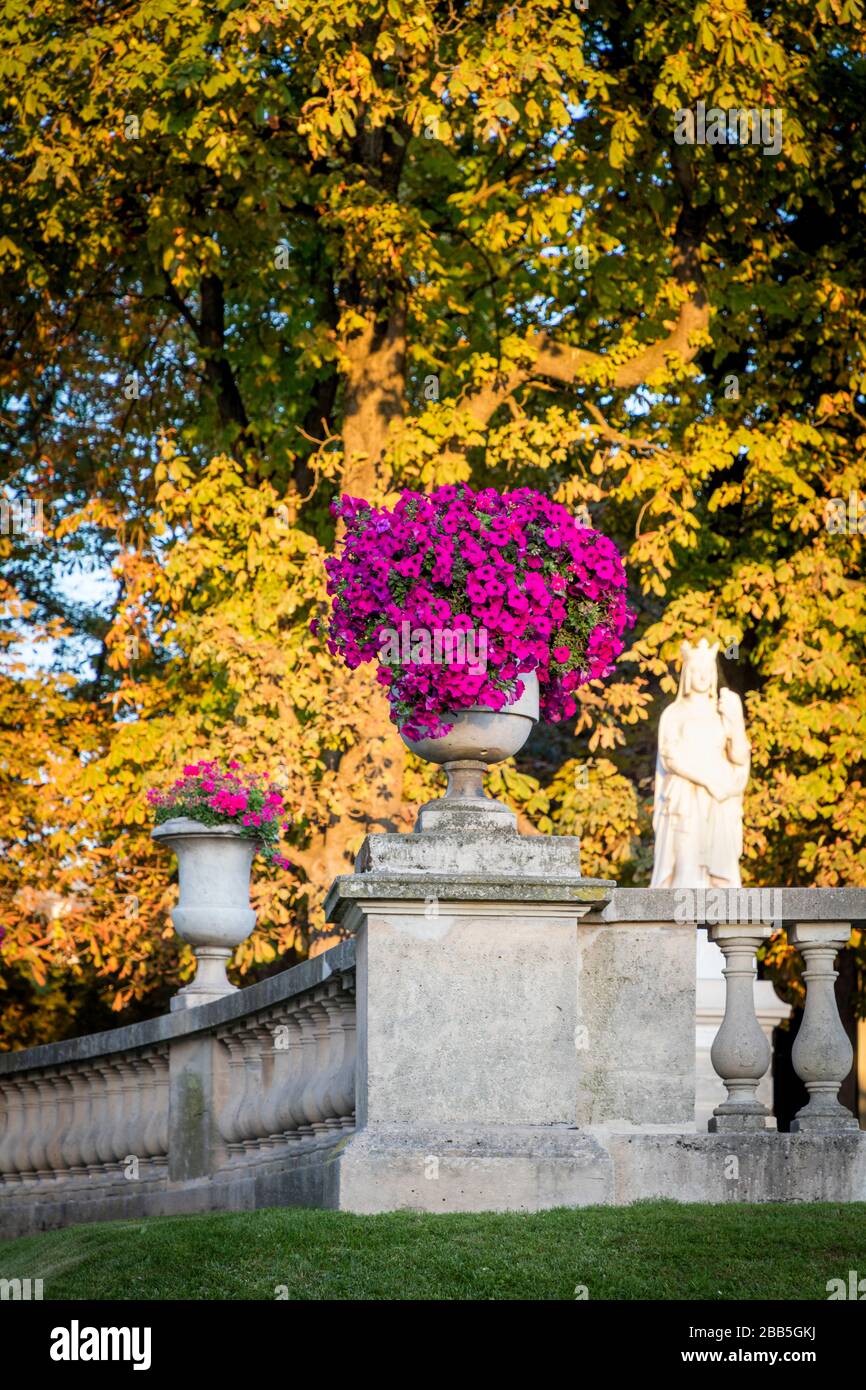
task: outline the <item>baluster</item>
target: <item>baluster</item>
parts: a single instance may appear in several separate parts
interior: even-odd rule
[[[138,1156],[140,1170],[149,1170],[152,1151],[149,1141],[154,1127],[152,1106],[154,1086],[153,1075],[145,1054],[138,1053],[129,1057],[129,1064],[134,1075],[134,1086],[136,1097],[134,1112],[132,1116],[129,1143],[129,1151]]]
[[[45,1085],[49,1093],[46,1109],[51,1119],[46,1131],[45,1156],[46,1169],[54,1181],[62,1181],[68,1177],[62,1151],[63,1139],[69,1127],[73,1108],[72,1101],[73,1092],[69,1075],[57,1072],[45,1079]]]
[[[89,1180],[100,1172],[99,1141],[100,1134],[104,1127],[106,1108],[106,1079],[101,1062],[95,1061],[81,1069],[81,1075],[88,1092],[87,1123],[81,1142],[81,1160],[86,1170],[86,1175]]]
[[[709,936],[721,949],[725,958],[724,974],[726,983],[725,1013],[711,1050],[713,1067],[727,1088],[727,1098],[716,1109],[707,1127],[712,1132],[764,1130],[769,1111],[756,1097],[757,1087],[770,1063],[770,1046],[757,1020],[754,1001],[755,953],[763,940],[771,934],[771,926],[721,924],[708,927]]]
[[[52,1178],[46,1154],[49,1128],[54,1117],[49,1079],[45,1073],[38,1073],[33,1076],[33,1093],[30,1109],[30,1121],[28,1168],[37,1181],[45,1181]]]
[[[92,1088],[87,1068],[76,1068],[69,1072],[69,1081],[72,1093],[71,1115],[67,1129],[62,1138],[61,1147],[62,1160],[69,1178],[74,1180],[85,1176],[87,1172],[87,1162],[85,1151],[90,1117]]]
[[[237,1021],[219,1035],[228,1067],[218,1066],[215,1099],[220,1104],[219,1129],[226,1145],[229,1164],[306,1145],[314,1147],[353,1125],[355,1058],[353,980],[351,970],[261,1014]],[[3,1079],[0,1089],[0,1182],[5,1186],[62,1181],[88,1187],[97,1179],[119,1183],[125,1157],[133,1154],[144,1167],[138,1173],[151,1180],[165,1171],[169,1128],[168,1048],[161,1052],[121,1052]],[[275,1028],[284,1029],[286,1046],[275,1047]],[[230,1074],[224,1088],[220,1082],[222,1069]]]
[[[238,1120],[244,1153],[257,1152],[263,1132],[262,1111],[265,1081],[262,1054],[267,1051],[272,1041],[270,1031],[264,1023],[251,1022],[240,1031],[239,1036],[244,1049],[244,1089]]]
[[[239,1026],[235,1025],[228,1029],[219,1038],[228,1055],[227,1080],[227,1097],[220,1111],[218,1123],[220,1133],[227,1149],[229,1164],[236,1164],[242,1160],[243,1148],[240,1116],[244,1098],[245,1072],[244,1060],[245,1050],[241,1039]]]
[[[291,1026],[287,1010],[282,1006],[270,1014],[268,1020],[271,1055],[269,1071],[269,1085],[261,1110],[261,1119],[264,1136],[263,1146],[274,1148],[283,1147],[286,1142],[285,1131],[292,1122],[291,1109],[292,1072],[295,1065],[295,1056],[297,1025]]]
[[[159,1141],[160,1120],[159,1107],[159,1089],[152,1056],[146,1053],[134,1055],[129,1061],[136,1076],[139,1101],[136,1117],[137,1137],[132,1147],[141,1154],[141,1165],[145,1176],[151,1176],[155,1166],[153,1160],[161,1156]]]
[[[115,1141],[122,1101],[120,1096],[121,1078],[114,1058],[101,1058],[99,1064],[105,1078],[104,1104],[96,1139],[96,1144],[100,1170],[106,1174],[114,1174],[118,1157]]]
[[[330,981],[322,1001],[327,1017],[327,1065],[323,1083],[319,1093],[319,1106],[325,1118],[324,1122],[326,1130],[333,1133],[352,1126],[351,1117],[354,1106],[354,1066],[349,1047],[350,1035],[354,1030],[354,1001],[344,989],[339,979]]]
[[[834,967],[836,954],[847,944],[850,937],[850,923],[796,923],[789,931],[788,941],[799,948],[805,960],[806,999],[802,1021],[792,1049],[792,1065],[809,1092],[809,1101],[797,1114],[791,1125],[792,1131],[824,1133],[859,1129],[858,1120],[838,1101],[838,1092],[852,1065],[854,1051],[840,1019],[834,988],[837,973]]]
[[[112,1140],[120,1176],[128,1181],[126,1174],[126,1159],[132,1157],[138,1161],[139,1171],[144,1156],[140,1142],[141,1132],[138,1122],[140,1107],[140,1098],[137,1075],[131,1057],[121,1057],[114,1064],[119,1078],[117,1091]]]
[[[306,1007],[306,1013],[311,1023],[313,1035],[311,1045],[313,1060],[312,1073],[303,1095],[303,1105],[308,1128],[318,1140],[327,1133],[328,1127],[326,1121],[328,1112],[327,1099],[329,1044],[329,1017],[323,1001],[326,991],[317,990]]]
[[[9,1148],[10,1123],[12,1116],[10,1102],[10,1090],[8,1081],[0,1080],[0,1186],[4,1184],[8,1161],[6,1156]]]
[[[295,1006],[294,1016],[298,1029],[298,1043],[292,1093],[291,1109],[294,1123],[293,1130],[297,1142],[305,1143],[315,1137],[307,1106],[307,1094],[311,1081],[315,1077],[318,1057],[319,1043],[315,1020],[310,1010],[310,1001],[308,997],[293,1002]]]
[[[17,1160],[24,1132],[25,1116],[25,1104],[23,1090],[15,1077],[7,1077],[2,1084],[2,1092],[4,1108],[6,1116],[6,1124],[0,1144],[0,1172],[2,1172],[4,1184],[11,1186],[17,1184],[21,1181]]]
[[[332,1090],[338,1126],[345,1130],[353,1130],[355,1125],[356,1039],[356,1007],[354,993],[354,976],[348,975],[342,978],[342,986],[334,1001],[336,1010],[340,1049],[337,1073]]]
[[[303,1093],[306,1085],[305,1074],[305,1063],[309,1055],[305,1048],[305,1036],[302,1017],[296,1001],[292,1000],[285,1005],[284,1022],[289,1031],[288,1063],[284,1099],[279,1121],[282,1135],[292,1145],[302,1143],[301,1127],[305,1124],[305,1114],[303,1106]]]
[[[36,1171],[30,1159],[31,1148],[34,1147],[34,1138],[38,1125],[38,1113],[40,1098],[35,1075],[19,1078],[17,1084],[22,1100],[22,1121],[17,1140],[14,1161],[21,1183],[28,1183],[36,1180]]]

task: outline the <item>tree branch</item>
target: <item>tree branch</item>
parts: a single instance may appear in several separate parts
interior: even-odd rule
[[[691,173],[681,157],[673,160],[675,175],[684,197],[675,232],[675,248],[671,267],[674,281],[687,295],[667,335],[644,348],[632,358],[617,365],[605,385],[614,389],[633,389],[665,366],[670,356],[677,356],[685,363],[692,361],[700,350],[699,340],[709,324],[710,308],[705,289],[698,251],[702,228],[702,214],[694,208],[691,199]],[[599,366],[609,364],[605,354],[558,342],[548,333],[543,331],[529,336],[527,344],[535,353],[534,362],[493,380],[462,398],[461,403],[476,423],[484,425],[521,384],[537,377],[544,377],[563,385],[572,386],[595,375]]]

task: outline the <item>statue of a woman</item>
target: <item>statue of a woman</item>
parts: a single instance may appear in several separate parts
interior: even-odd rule
[[[745,730],[742,702],[731,689],[718,690],[717,662],[718,642],[710,647],[704,638],[695,646],[683,641],[681,648],[683,661],[677,697],[663,711],[659,726],[654,809],[655,856],[651,887],[740,887],[739,861],[742,851],[742,803],[750,767],[750,746]]]

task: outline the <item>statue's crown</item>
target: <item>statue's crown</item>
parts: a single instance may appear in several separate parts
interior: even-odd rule
[[[682,641],[680,649],[684,662],[695,656],[699,658],[708,657],[715,659],[719,650],[719,644],[717,640],[711,647],[705,638],[701,638],[697,644],[693,645],[687,640]]]

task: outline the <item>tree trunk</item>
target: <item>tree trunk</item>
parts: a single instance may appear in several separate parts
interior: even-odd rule
[[[342,433],[344,449],[343,493],[375,500],[387,489],[388,480],[385,475],[382,460],[390,436],[405,417],[406,332],[404,307],[400,305],[391,308],[384,323],[371,308],[364,315],[364,327],[344,343],[343,348],[348,364],[344,392],[344,420]]]
[[[340,781],[346,788],[360,784],[357,816],[345,814],[332,818],[332,822],[304,853],[305,865],[325,887],[337,874],[352,871],[352,850],[361,835],[372,830],[410,829],[411,816],[403,806],[402,789],[406,750],[389,716],[387,701],[380,687],[374,683],[372,669],[365,666],[347,681],[347,698],[354,711],[355,744],[340,757]],[[378,501],[387,492],[390,481],[382,462],[391,435],[399,429],[405,414],[406,364],[405,314],[402,306],[392,308],[384,322],[371,310],[365,314],[365,326],[343,345],[348,365],[344,388],[344,420],[342,434],[344,449],[342,493]],[[337,942],[339,936],[327,931],[315,935],[310,945],[310,956],[318,954]]]

